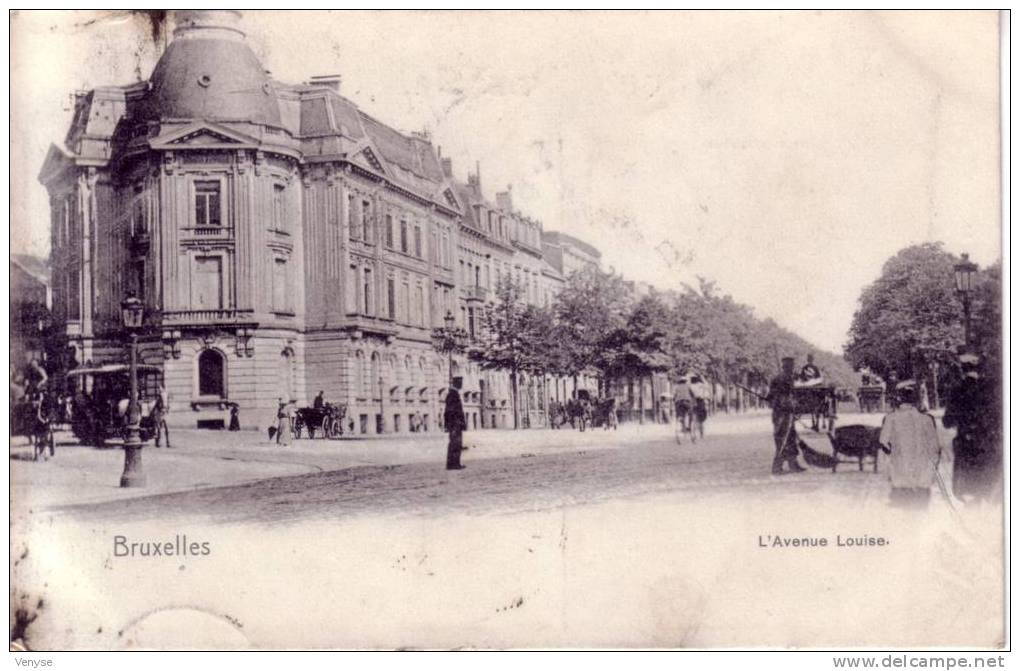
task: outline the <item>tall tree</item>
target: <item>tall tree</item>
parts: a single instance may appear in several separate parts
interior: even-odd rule
[[[925,243],[903,249],[885,263],[880,277],[862,291],[849,333],[850,338],[845,348],[846,356],[855,368],[867,367],[884,377],[894,371],[902,378],[913,377],[937,366],[948,364],[954,360],[957,347],[963,343],[962,307],[955,290],[953,266],[959,259],[942,249],[941,243]]]
[[[601,364],[608,380],[620,378],[640,380],[655,373],[669,370],[672,366],[672,359],[666,352],[667,307],[655,292],[638,300],[630,311],[624,326],[613,331],[608,335],[603,345]],[[644,419],[644,393],[639,394],[639,418]]]
[[[470,357],[487,370],[506,370],[510,375],[514,429],[520,426],[519,396],[520,373],[542,373],[548,362],[542,351],[548,341],[551,320],[542,310],[524,302],[524,288],[508,276],[499,278],[495,291],[495,302],[484,309],[476,341],[470,351]]]
[[[613,334],[625,326],[630,295],[622,278],[618,275],[595,268],[587,268],[571,274],[567,279],[564,287],[558,295],[554,306],[567,372],[574,377],[589,369],[593,369],[599,373],[600,392],[607,378],[607,368],[613,360],[606,355],[606,349]]]

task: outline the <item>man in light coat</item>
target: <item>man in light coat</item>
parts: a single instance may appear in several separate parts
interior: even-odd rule
[[[928,506],[931,488],[935,481],[941,452],[934,417],[918,411],[916,386],[911,380],[897,384],[896,396],[899,403],[898,407],[885,416],[878,441],[889,455],[889,474],[891,485],[890,503],[896,506],[923,509]]]

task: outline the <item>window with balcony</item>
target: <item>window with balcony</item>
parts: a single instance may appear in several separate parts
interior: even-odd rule
[[[220,227],[222,223],[221,200],[221,185],[219,181],[195,181],[195,228],[208,227]]]

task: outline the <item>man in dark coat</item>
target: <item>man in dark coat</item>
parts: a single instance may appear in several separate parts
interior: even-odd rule
[[[956,496],[966,501],[972,497],[978,500],[989,497],[1000,477],[999,469],[1000,463],[999,444],[1000,402],[987,380],[983,379],[979,371],[980,358],[975,354],[965,353],[959,357],[964,379],[950,393],[942,423],[947,428],[956,428],[956,436],[953,441],[954,464],[953,471],[953,489]]]
[[[452,387],[445,398],[444,422],[449,435],[446,470],[457,470],[465,468],[460,463],[460,456],[463,449],[463,432],[467,427],[459,391],[464,380],[460,377],[454,377],[452,381]]]
[[[772,466],[772,473],[778,475],[783,473],[782,465],[784,461],[788,464],[789,472],[800,472],[805,470],[797,461],[798,452],[796,431],[794,427],[795,413],[795,404],[793,396],[794,379],[794,361],[791,356],[782,359],[782,370],[770,383],[767,399],[772,408],[773,435],[776,449]]]

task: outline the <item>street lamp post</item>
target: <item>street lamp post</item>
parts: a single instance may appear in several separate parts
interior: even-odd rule
[[[969,352],[972,346],[971,335],[971,295],[974,289],[974,281],[979,267],[969,260],[969,254],[963,253],[961,262],[953,266],[956,288],[964,307],[964,341],[965,347]]]
[[[138,332],[142,325],[144,306],[142,302],[132,294],[121,303],[123,327],[129,332],[131,338],[129,376],[129,400],[126,433],[124,444],[124,469],[120,482],[120,487],[143,487],[146,483],[146,478],[142,468],[141,451],[143,446],[140,437],[140,411],[138,399],[137,362],[137,350]]]
[[[447,332],[446,337],[452,341],[445,344],[448,355],[448,382],[452,387],[453,374],[452,365],[454,344],[452,340],[455,319],[451,311],[447,311],[444,321]]]

